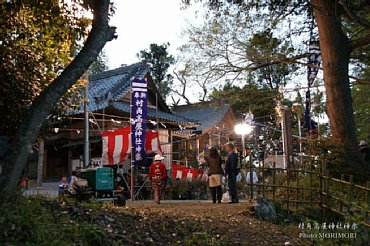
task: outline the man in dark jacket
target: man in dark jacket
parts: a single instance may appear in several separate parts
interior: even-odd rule
[[[360,140],[360,150],[363,156],[363,158],[366,162],[370,161],[370,149],[367,143],[367,142],[362,140],[361,142]]]
[[[229,193],[231,198],[231,202],[229,203],[238,203],[239,201],[237,193],[236,179],[238,172],[237,168],[238,158],[235,152],[234,151],[234,145],[231,143],[227,143],[224,148],[225,150],[228,155],[226,161],[225,172],[227,176],[228,180]]]

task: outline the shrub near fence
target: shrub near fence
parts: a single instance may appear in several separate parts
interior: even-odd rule
[[[370,223],[369,219],[370,215],[369,205],[370,195],[370,182],[367,182],[367,186],[362,186],[352,183],[353,177],[342,175],[340,179],[332,178],[326,167],[325,162],[314,169],[309,170],[301,169],[289,169],[273,167],[267,168],[262,167],[254,168],[259,177],[259,182],[255,184],[247,184],[247,189],[257,191],[252,193],[257,194],[275,201],[283,202],[288,210],[304,208],[310,207],[311,209],[320,205],[323,211],[328,210],[344,216],[350,214],[355,214],[360,217],[363,224],[370,228]]]

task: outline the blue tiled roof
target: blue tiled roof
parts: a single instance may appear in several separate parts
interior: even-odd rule
[[[181,124],[194,124],[190,121],[187,121],[187,120],[179,116],[172,114],[171,114],[164,112],[158,110],[158,118],[162,121],[164,120],[165,122],[163,123],[170,122],[175,122]],[[118,110],[125,112],[130,112],[130,107],[129,103],[120,101],[121,102],[115,102],[113,103],[113,107]],[[148,108],[147,113],[149,118],[155,119],[157,113],[155,108]]]
[[[196,129],[202,131],[215,126],[223,119],[230,108],[230,105],[226,104],[220,105],[213,105],[209,103],[200,103],[196,104],[190,105],[177,106],[172,109],[174,113],[183,117],[196,120],[200,125]]]
[[[92,76],[89,82],[88,87],[89,94],[88,95],[89,99],[88,110],[92,112],[104,109],[111,105],[112,105],[114,109],[121,111],[125,113],[130,113],[130,107],[129,103],[122,100],[125,95],[129,92],[131,84],[130,82],[133,77],[138,78],[144,78],[148,72],[148,67],[142,63],[137,63],[128,66],[122,67],[95,75]],[[190,120],[177,116],[176,115],[158,110],[158,118],[165,121],[183,124],[189,124]],[[149,118],[156,119],[156,110],[152,108],[148,108],[148,114]],[[81,114],[83,111],[83,107],[82,104],[79,109],[73,113],[75,114]]]
[[[143,78],[147,74],[148,70],[147,66],[146,66],[141,63],[137,63],[129,66],[122,67],[112,70],[108,71],[92,76],[91,81],[89,84],[89,111],[95,111],[100,110],[107,107],[109,104],[109,102],[121,100],[129,91],[130,87],[130,82],[133,77],[139,78]]]

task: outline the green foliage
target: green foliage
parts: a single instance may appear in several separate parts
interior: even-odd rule
[[[90,73],[93,75],[101,73],[108,70],[109,68],[108,63],[109,61],[107,56],[104,50],[98,55],[97,60],[91,65],[90,69]]]
[[[86,35],[86,28],[89,23],[87,19],[77,16],[75,4],[68,5],[57,0],[47,1],[36,1],[34,0],[22,1],[13,0],[0,2],[0,80],[3,82],[0,90],[0,113],[2,116],[0,120],[0,135],[4,135],[13,136],[23,117],[24,113],[33,101],[64,68],[71,61],[73,52],[79,48],[77,41]],[[64,107],[69,102],[65,102],[58,106]]]
[[[289,64],[281,63],[275,64],[274,62],[276,59],[276,54],[288,54],[291,50],[290,46],[286,40],[284,41],[273,36],[273,34],[270,30],[266,30],[259,33],[254,34],[248,42],[246,48],[247,50],[246,55],[249,60],[254,63],[256,67],[261,66],[261,68],[255,70],[253,73],[255,77],[259,84],[266,85],[271,89],[277,90],[281,85],[285,86],[291,75],[298,67],[294,64]]]
[[[169,192],[172,197],[170,198],[177,198],[188,199],[192,198],[192,194],[197,193],[199,194],[200,198],[203,197],[207,194],[207,189],[208,185],[206,181],[199,180],[197,179],[190,181],[186,179],[178,179],[180,180],[175,180],[168,184],[166,188],[166,192]]]
[[[357,130],[357,136],[359,140],[365,140],[369,142],[370,142],[370,122],[369,124],[370,116],[370,85],[367,85],[355,84],[352,90],[353,106],[355,119]]]
[[[25,198],[20,196],[14,201],[3,201],[0,205],[0,242],[12,245],[99,245],[103,245],[109,243],[106,231],[97,225],[91,224],[87,221],[76,221],[66,212],[62,211],[59,204],[51,201],[47,201],[40,197],[30,198]]]
[[[252,112],[258,120],[260,122],[271,122],[275,117],[275,105],[274,100],[277,96],[277,92],[273,91],[266,87],[260,87],[254,84],[249,84],[242,87],[234,86],[227,84],[221,89],[214,89],[210,96],[210,99],[215,100],[224,101],[229,104],[230,104],[236,116],[240,116],[247,112]]]
[[[196,245],[213,245],[215,241],[213,237],[209,234],[204,232],[196,232],[192,234],[191,237],[185,240],[185,245],[189,246]]]
[[[357,245],[361,245],[360,243],[366,244],[365,243],[370,241],[370,228],[362,224],[363,222],[363,218],[367,218],[368,214],[366,211],[369,211],[369,204],[364,204],[361,205],[363,209],[359,211],[360,210],[353,211],[345,216],[344,217],[345,221],[350,221],[359,226],[353,231],[358,234],[357,235]],[[355,206],[359,204],[357,204],[352,204],[352,206]]]
[[[168,96],[173,80],[173,76],[167,73],[168,70],[171,65],[174,64],[174,57],[168,53],[169,42],[166,44],[159,45],[157,44],[151,44],[148,50],[142,50],[138,55],[139,58],[148,65],[152,75],[153,79],[157,86],[160,94],[165,98]]]

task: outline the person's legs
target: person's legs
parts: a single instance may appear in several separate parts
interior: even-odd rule
[[[216,187],[216,194],[218,203],[221,203],[222,195],[222,190],[221,186],[222,185]]]
[[[228,177],[228,181],[229,191],[231,199],[231,202],[238,202],[237,192],[236,185],[236,175],[234,174],[229,174]]]
[[[237,189],[237,183],[236,179],[237,175],[235,173],[234,179],[235,177],[234,188],[234,202],[237,203],[239,202],[238,194]]]
[[[209,178],[209,185],[211,192],[213,203],[217,202],[216,201],[216,188],[214,188],[218,185],[215,184],[216,179],[215,181],[215,175],[210,175]]]
[[[210,187],[212,198],[213,203],[216,203],[216,187]]]
[[[166,184],[166,180],[160,180],[158,184],[158,199],[157,203],[159,204],[162,198],[163,189],[164,189]]]
[[[153,197],[155,202],[158,203],[159,203],[159,192],[160,186],[159,188],[158,183],[156,179],[153,179],[152,181]]]
[[[234,197],[233,189],[234,191],[233,180],[232,175],[229,174],[228,177],[228,181],[227,179],[229,192],[230,200],[231,201],[233,201],[233,195]]]

